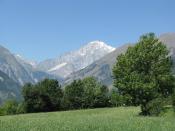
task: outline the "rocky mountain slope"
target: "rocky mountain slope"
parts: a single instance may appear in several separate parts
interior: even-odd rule
[[[170,55],[171,55],[173,60],[174,66],[173,71],[175,75],[175,33],[165,33],[167,34],[162,34],[159,39],[166,44],[170,51]]]
[[[124,44],[126,45],[117,48],[112,52],[100,59],[96,61],[89,66],[81,70],[76,72],[77,73],[73,73],[65,79],[65,84],[68,83],[69,83],[76,79],[82,79],[86,77],[92,76],[96,78],[98,78],[96,79],[106,85],[111,86],[112,84],[112,68],[116,60],[116,57],[122,53],[124,53],[131,44]]]
[[[42,70],[36,68],[37,66],[37,62],[30,60],[27,59],[19,55],[15,55],[16,60],[23,66],[30,76],[34,82],[35,83],[40,81],[46,78],[52,79],[56,79],[60,81],[62,84],[63,79],[62,78],[55,75],[50,74],[44,71],[40,71]]]
[[[5,100],[9,99],[13,99],[14,98],[19,100],[20,98],[21,100],[21,89],[20,85],[10,78],[4,73],[1,71],[0,72],[0,106]]]
[[[71,74],[72,73],[80,70],[86,67],[94,62],[99,59],[116,49],[110,46],[109,46],[103,42],[99,41],[93,41],[84,46],[78,50],[67,53],[55,59],[53,59],[47,60],[42,62],[37,65],[37,69],[44,70],[42,71],[47,71],[48,73],[63,77],[64,78]]]
[[[35,62],[27,60],[21,56],[12,54],[10,51],[2,46],[0,46],[0,71],[4,72],[10,78],[17,83],[21,84],[19,85],[24,85],[24,84],[29,82],[31,83],[35,83],[45,78],[55,79],[59,79],[57,80],[62,81],[62,79],[56,76],[52,75],[40,70],[38,70],[34,67],[37,65]]]
[[[21,64],[17,61],[15,57],[10,51],[5,48],[1,46],[0,47],[0,71],[4,72],[6,74],[12,79],[16,82],[22,85],[27,82],[34,82],[31,77],[30,75]]]

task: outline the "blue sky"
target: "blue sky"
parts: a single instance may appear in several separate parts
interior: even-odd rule
[[[0,44],[11,50],[12,52],[20,54],[28,58],[40,61],[49,58],[56,57],[65,52],[74,50],[87,43],[94,40],[101,40],[112,46],[116,47],[128,42],[135,42],[143,33],[154,32],[158,35],[167,32],[175,32],[175,0],[0,0]]]

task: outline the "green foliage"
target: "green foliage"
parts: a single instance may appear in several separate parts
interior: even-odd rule
[[[6,102],[5,102],[4,106],[3,106],[5,114],[10,115],[16,114],[17,109],[18,105],[19,104],[15,101],[8,101]]]
[[[13,100],[8,100],[10,101],[6,101],[0,108],[0,115],[12,115],[17,114],[18,104],[17,102]]]
[[[155,99],[154,99],[147,104],[146,107],[146,109],[142,109],[142,111],[146,110],[149,114],[149,115],[154,116],[159,116],[160,113],[163,112],[164,108],[164,104],[165,104],[163,99],[161,98],[157,98]],[[145,108],[145,107],[141,107],[144,108]]]
[[[16,111],[16,114],[22,114],[26,113],[26,108],[24,103],[19,103]]]
[[[25,105],[26,112],[30,112],[28,113],[35,112],[41,112],[56,111],[60,109],[61,105],[61,100],[63,96],[63,93],[61,87],[58,82],[57,80],[52,80],[46,79],[40,82],[35,85],[30,84],[26,84],[23,88],[24,105]]]
[[[172,104],[175,112],[175,91],[172,96]]]
[[[125,54],[121,54],[117,59],[117,63],[115,65],[113,69],[114,81],[114,86],[118,88],[120,94],[124,96],[129,96],[131,99],[131,104],[133,105],[137,105],[141,104],[142,108],[142,109],[146,109],[146,105],[151,101],[156,98],[160,96],[165,97],[167,97],[172,94],[174,86],[174,78],[171,71],[172,63],[171,57],[169,56],[169,52],[164,44],[157,39],[153,33],[143,35],[138,42],[134,47],[129,47],[126,53]],[[146,110],[142,110],[142,114],[147,115],[150,113]]]
[[[83,84],[84,92],[84,106],[82,107],[92,108],[92,107],[96,108],[103,107],[107,107],[109,103],[108,94],[109,91],[107,87],[106,86],[99,83],[98,83],[96,79],[92,77],[88,77],[82,80]]]
[[[112,107],[124,106],[125,105],[124,98],[124,97],[120,95],[117,91],[113,90],[112,91],[112,92],[110,96],[110,102]]]
[[[95,92],[96,93],[95,95],[94,104],[93,102],[93,107],[96,108],[108,107],[109,105],[108,89],[106,86],[102,85],[102,87],[101,85],[99,91]]]
[[[81,109],[92,108],[105,107],[109,106],[109,102],[108,89],[107,87],[97,82],[94,78],[90,77],[82,80],[73,81],[71,84],[65,87],[65,90],[62,89],[57,80],[52,80],[46,79],[34,85],[29,83],[25,85],[24,85],[22,93],[24,99],[22,103],[17,103],[13,101],[6,102],[0,110],[0,115],[29,113],[44,112],[75,109]]]
[[[126,94],[122,96],[123,101],[125,106],[133,106],[132,97],[131,95],[127,94]],[[120,95],[121,97],[121,94]]]
[[[84,93],[83,97],[84,101],[84,103],[83,107],[86,108],[92,108],[94,106],[95,102],[94,100],[95,98],[98,94],[99,92],[100,94],[100,87],[101,85],[97,83],[97,82],[94,78],[90,77],[83,79],[82,83],[83,82]]]
[[[132,97],[131,96],[127,94],[128,95],[121,95],[118,91],[112,90],[112,92],[110,96],[110,103],[112,107],[127,106],[133,106],[132,103]]]
[[[74,81],[69,85],[65,87],[64,96],[64,101],[66,110],[67,109],[78,109],[82,108],[83,102],[83,92],[84,94],[83,84],[81,80],[76,80]]]
[[[4,109],[1,105],[0,110],[0,116],[1,116],[5,115],[4,110]]]
[[[64,99],[65,107],[69,109],[75,109],[90,108],[105,107],[109,105],[108,93],[108,89],[106,86],[102,85],[96,81],[93,77],[89,77],[82,80],[73,81],[71,84],[65,87],[64,95]]]

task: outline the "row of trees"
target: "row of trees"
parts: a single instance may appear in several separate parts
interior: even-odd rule
[[[109,106],[109,91],[107,87],[97,82],[94,78],[90,77],[89,78],[85,78],[85,79],[72,82],[71,84],[65,87],[64,94],[63,102],[65,106],[64,108],[67,109],[78,109],[93,108],[104,107]]]
[[[61,86],[57,80],[52,80],[46,79],[34,85],[29,83],[24,86],[22,91],[23,97],[23,102],[18,104],[16,101],[10,101],[6,102],[0,110],[0,114],[2,115],[13,114],[28,113],[43,112],[47,112],[65,110],[81,109],[105,107],[114,105],[117,104],[111,101],[114,101],[115,97],[109,97],[111,96],[107,87],[103,85],[98,82],[92,77],[89,77],[82,80],[76,80],[74,81],[70,84],[63,88]]]

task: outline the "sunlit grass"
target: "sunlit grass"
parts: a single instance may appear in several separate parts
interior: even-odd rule
[[[172,115],[165,116],[159,117],[144,117],[138,116],[139,111],[140,112],[139,108],[131,107],[127,107],[129,108],[122,107],[124,108],[109,108],[89,110],[70,111],[64,112],[43,113],[35,114],[20,115],[10,116],[1,116],[0,119],[0,131],[174,131],[175,129],[175,117]]]

